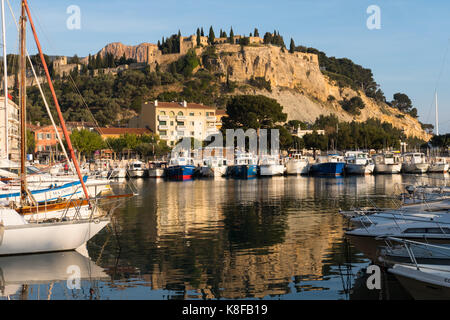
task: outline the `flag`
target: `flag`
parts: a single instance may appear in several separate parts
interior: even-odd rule
[[[13,101],[13,97],[8,93],[8,98]]]

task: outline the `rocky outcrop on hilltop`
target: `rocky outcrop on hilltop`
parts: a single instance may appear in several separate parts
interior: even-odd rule
[[[342,121],[364,121],[370,118],[377,118],[384,122],[390,123],[397,128],[403,129],[407,136],[416,137],[427,141],[432,137],[422,129],[418,120],[391,107],[366,96],[363,92],[338,85],[321,71],[317,55],[313,53],[291,52],[278,46],[268,45],[253,45],[245,46],[226,44],[216,44],[214,54],[203,60],[203,68],[208,68],[212,73],[222,75],[219,81],[232,81],[238,84],[237,92],[233,93],[260,94],[276,99],[284,108],[289,120],[295,119],[312,123],[320,115],[334,114]],[[113,43],[108,45],[98,53],[103,56],[107,53],[111,53],[117,58],[124,57],[134,59],[138,62],[147,62],[153,69],[157,64],[162,70],[167,69],[170,63],[182,57],[182,54],[171,54],[163,55],[154,44],[144,43],[137,46],[127,46],[120,43]],[[360,115],[353,115],[343,110],[339,102],[357,96],[361,97],[365,105]],[[270,84],[271,90],[261,90],[247,84],[254,78],[263,79]],[[207,48],[197,48],[196,52],[199,56],[207,52]]]

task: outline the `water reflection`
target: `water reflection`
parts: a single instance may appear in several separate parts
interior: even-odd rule
[[[62,252],[32,255],[0,257],[0,297],[11,299],[20,299],[37,298],[48,299],[55,298],[51,295],[56,283],[66,294],[71,295],[74,289],[81,287],[81,281],[87,281],[92,282],[100,280],[108,280],[110,278],[103,268],[96,265],[87,257],[76,251]],[[41,291],[39,285],[44,285]],[[79,298],[85,299],[86,295]],[[92,295],[92,291],[88,294]]]
[[[237,299],[241,298],[290,299],[378,299],[387,297],[366,290],[360,275],[370,262],[345,239],[344,233],[347,223],[338,213],[339,208],[350,208],[357,201],[366,201],[384,206],[396,204],[384,197],[405,191],[402,186],[422,180],[430,184],[429,177],[410,175],[382,175],[376,176],[335,178],[291,177],[275,177],[270,179],[234,180],[221,179],[180,182],[168,182],[160,180],[135,180],[140,195],[128,200],[116,213],[115,223],[107,230],[99,234],[88,244],[89,256],[110,277],[98,283],[98,297],[108,299]],[[390,290],[389,298],[405,298],[399,290]],[[82,285],[86,292],[93,285],[89,282]],[[449,178],[447,174],[437,180],[443,183]],[[52,297],[66,299],[62,292]],[[120,193],[122,186],[113,186]]]

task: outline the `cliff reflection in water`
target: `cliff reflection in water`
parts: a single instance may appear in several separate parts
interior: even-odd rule
[[[302,298],[302,293],[310,291],[333,291],[323,297],[319,293],[311,298],[347,298],[342,282],[341,267],[350,262],[362,266],[367,263],[363,256],[347,245],[343,235],[346,222],[337,212],[340,207],[348,207],[355,203],[353,199],[393,193],[395,183],[402,184],[402,176],[393,176],[335,178],[283,177],[245,181],[225,180],[199,180],[187,182],[141,181],[141,193],[137,199],[132,199],[117,213],[119,229],[120,256],[119,265],[133,266],[136,272],[126,277],[144,279],[144,285],[153,290],[170,290],[169,298],[236,298],[282,296],[289,298]],[[104,239],[98,236],[90,247],[90,252],[94,255]],[[115,262],[107,260],[106,255],[100,262],[102,267]],[[117,249],[114,241],[106,248],[110,253]],[[115,285],[134,286],[134,282],[119,282]],[[124,275],[119,272],[115,277],[119,281]]]

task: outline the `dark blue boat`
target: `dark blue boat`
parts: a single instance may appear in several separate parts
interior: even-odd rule
[[[344,174],[345,164],[343,157],[336,154],[331,154],[324,157],[319,157],[319,162],[311,165],[310,172],[313,175],[317,175],[338,176]]]
[[[257,161],[257,157],[247,153],[243,153],[236,156],[234,165],[228,167],[227,170],[226,176],[229,176],[233,178],[240,179],[253,179],[257,177],[258,171]]]
[[[184,157],[176,158],[170,160],[169,165],[164,171],[165,177],[170,180],[179,181],[192,180],[194,176],[194,172],[196,168],[192,158]]]

